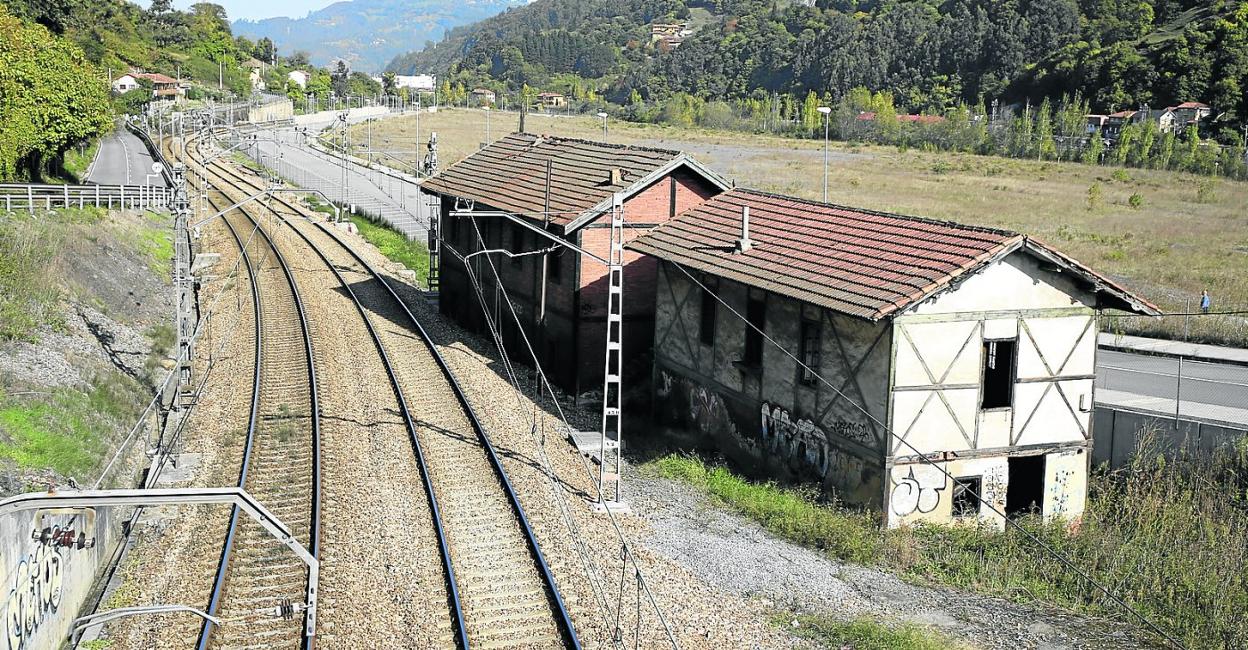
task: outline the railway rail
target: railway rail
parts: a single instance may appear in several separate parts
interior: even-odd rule
[[[242,209],[222,217],[240,251],[250,279],[255,330],[255,362],[251,400],[238,483],[284,521],[314,556],[319,555],[320,489],[320,423],[316,372],[311,338],[303,302],[290,267],[252,209]],[[235,509],[231,514],[207,610],[224,621],[220,627],[205,620],[196,643],[196,648],[245,648],[312,647],[315,617],[303,611],[308,600],[316,598],[315,585],[309,588],[306,567],[288,553],[286,548]],[[218,209],[230,204],[208,192],[208,203]]]
[[[433,341],[386,280],[331,228],[316,220],[306,208],[275,195],[261,208],[298,236],[299,243],[283,239],[282,246],[300,246],[301,251],[311,251],[333,274],[356,307],[385,369],[412,446],[430,507],[446,581],[450,616],[459,647],[580,647],[576,631],[529,522],[488,435]],[[230,203],[255,194],[263,185],[218,160],[199,166],[198,141],[190,144],[187,158]],[[263,232],[265,219],[259,219],[256,226]],[[417,333],[420,342],[413,346],[412,333]]]

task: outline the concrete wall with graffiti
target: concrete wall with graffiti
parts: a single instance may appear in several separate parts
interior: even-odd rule
[[[31,538],[36,528],[36,512],[28,511],[0,519],[0,582],[3,586],[4,599],[2,611],[4,626],[3,650],[32,650],[59,647],[70,634],[72,623],[92,593],[97,574],[106,561],[114,540],[101,538],[93,548],[85,549],[58,547]],[[37,525],[55,530],[71,529],[91,537],[95,531],[84,529],[84,516],[46,515]],[[95,519],[94,530],[109,531],[109,513],[105,508]]]
[[[655,369],[655,414],[661,423],[693,433],[754,473],[818,483],[844,501],[857,504],[881,505],[884,492],[883,470],[890,345],[889,325],[849,318],[794,300],[725,280],[715,282],[716,293],[732,310],[745,315],[751,299],[765,303],[765,332],[787,350],[800,351],[804,322],[807,334],[816,333],[819,380],[801,377],[797,361],[771,344],[764,343],[760,364],[744,364],[747,326],[726,307],[718,304],[713,337],[702,337],[702,290],[679,270],[664,264],[659,271],[656,305]]]

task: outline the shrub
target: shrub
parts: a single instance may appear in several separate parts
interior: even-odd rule
[[[1196,202],[1202,204],[1210,204],[1217,202],[1216,191],[1216,182],[1212,179],[1205,179],[1198,181],[1197,185]]]
[[[1128,183],[1133,180],[1129,173],[1124,169],[1120,168],[1111,173],[1111,178],[1115,181]]]
[[[1134,209],[1140,209],[1144,204],[1144,197],[1138,193],[1134,193],[1129,197],[1128,202],[1129,206]]]
[[[1102,203],[1102,191],[1100,183],[1094,183],[1088,188],[1087,195],[1087,209],[1091,211],[1099,208]]]

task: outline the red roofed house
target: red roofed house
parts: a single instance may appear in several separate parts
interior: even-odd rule
[[[506,345],[520,361],[530,357],[495,279],[496,269],[546,372],[555,384],[576,393],[602,389],[606,339],[607,267],[560,245],[499,214],[504,213],[565,239],[604,259],[609,255],[612,196],[621,194],[626,224],[625,239],[632,239],[728,188],[725,181],[692,158],[675,151],[515,133],[497,141],[424,182],[423,191],[440,196],[440,219],[430,230],[430,248],[435,254],[440,310],[470,330],[489,331],[481,301],[483,296],[489,315],[498,321]],[[653,317],[656,261],[633,252],[625,255],[622,358],[625,364],[650,350],[654,330]],[[452,211],[469,207],[481,217],[452,216]],[[474,256],[466,265],[462,259],[485,248],[497,252]]]
[[[138,88],[140,79],[151,82],[153,89],[153,97],[160,98],[171,98],[183,95],[185,91],[177,80],[159,73],[142,73],[132,72],[121,76],[113,81],[112,86],[115,92],[122,93]]]
[[[1154,315],[1156,308],[1078,262],[1028,236],[1006,231],[842,207],[743,189],[731,189],[629,242],[628,249],[662,259],[657,276],[654,357],[654,412],[661,423],[713,443],[728,456],[767,475],[817,482],[844,501],[884,508],[889,526],[919,522],[978,521],[1004,526],[973,494],[1009,515],[1038,509],[1046,518],[1078,518],[1083,511],[1092,446],[1091,427],[1098,310],[1106,307]]]

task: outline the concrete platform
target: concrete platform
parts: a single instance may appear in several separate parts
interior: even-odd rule
[[[1219,346],[1107,333],[1099,333],[1098,338],[1099,348],[1146,355],[1173,357],[1179,357],[1210,362],[1244,366],[1248,366],[1248,349]]]

